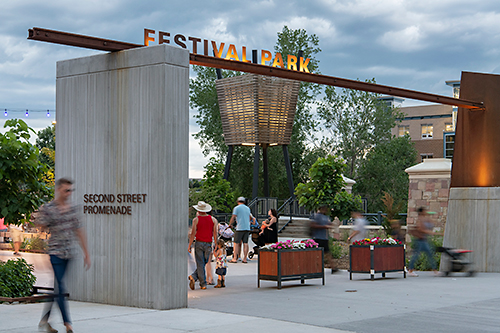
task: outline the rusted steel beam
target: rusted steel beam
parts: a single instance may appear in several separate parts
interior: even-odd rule
[[[29,34],[28,39],[72,46],[76,46],[91,49],[114,52],[132,48],[143,47],[144,45],[130,43],[106,39],[82,35],[34,27],[33,29],[29,29]]]
[[[484,109],[483,103],[427,93],[388,86],[329,76],[295,71],[279,68],[256,64],[234,61],[218,58],[195,54],[190,54],[190,64],[245,72],[278,77],[339,87],[389,95],[449,105],[457,106],[469,109]]]
[[[244,62],[235,61],[195,54],[190,53],[190,64],[245,72],[263,75],[272,76],[345,88],[390,95],[418,100],[450,105],[456,106],[469,109],[484,109],[483,102],[472,101],[399,88],[335,77],[317,74],[308,73]],[[143,47],[144,45],[129,43],[94,37],[63,32],[34,27],[33,29],[29,29],[29,34],[28,39],[53,43],[112,52],[134,48]]]

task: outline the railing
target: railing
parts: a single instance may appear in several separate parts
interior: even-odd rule
[[[269,210],[273,208],[277,210],[277,213],[281,216],[288,216],[289,220],[279,229],[278,233],[281,233],[283,229],[285,229],[287,225],[291,223],[293,217],[298,217],[307,218],[311,216],[312,212],[299,205],[297,198],[291,197],[285,200],[281,200],[273,197],[255,197],[248,205],[254,217],[255,217],[260,221],[267,219]],[[387,215],[380,211],[376,213],[363,213],[363,215],[367,220],[370,225],[382,225],[385,216]],[[214,216],[220,222],[224,222],[229,223],[232,213],[215,213]],[[406,213],[397,214],[401,217],[401,225],[406,225]],[[342,225],[350,225],[351,219],[342,220]]]

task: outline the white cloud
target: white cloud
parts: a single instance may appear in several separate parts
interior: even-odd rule
[[[394,51],[401,52],[409,52],[421,50],[425,47],[423,40],[425,37],[418,26],[410,26],[398,31],[388,31],[380,38],[380,42],[385,46]]]

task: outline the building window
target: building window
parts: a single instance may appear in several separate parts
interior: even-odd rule
[[[421,127],[421,135],[422,139],[434,138],[433,137],[433,125],[431,124],[422,124]]]
[[[433,158],[433,154],[431,153],[429,154],[420,154],[421,160],[422,163],[425,159],[432,158]]]
[[[402,126],[398,126],[398,135],[399,137],[403,137],[405,134],[409,134],[409,125],[400,125]]]
[[[454,146],[455,134],[454,132],[452,133],[448,133],[444,134],[444,157],[452,159],[453,158]]]
[[[451,123],[445,123],[445,132],[452,132],[454,131],[453,127],[453,124]]]

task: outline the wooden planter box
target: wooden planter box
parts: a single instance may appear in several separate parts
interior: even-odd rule
[[[323,263],[323,248],[309,248],[311,249],[294,250],[274,249],[270,250],[264,249],[259,249],[258,260],[258,286],[260,289],[260,280],[264,280],[277,281],[278,289],[281,289],[282,281],[301,280],[302,285],[306,279],[321,278],[324,286],[325,282]]]
[[[13,298],[7,297],[0,297],[0,304],[4,302],[11,303],[31,303],[43,301],[50,300],[54,299],[55,295],[53,294],[54,288],[50,287],[33,286],[33,295],[25,297],[17,297]],[[41,290],[52,291],[52,293],[41,293]],[[64,296],[69,298],[69,293],[65,293]]]
[[[385,277],[385,273],[390,272],[403,272],[404,278],[406,278],[405,253],[405,245],[393,245],[389,246],[379,245],[350,245],[350,280],[352,280],[352,273],[366,273],[371,274],[371,280],[374,280],[374,274],[378,273],[382,273],[382,277]]]

